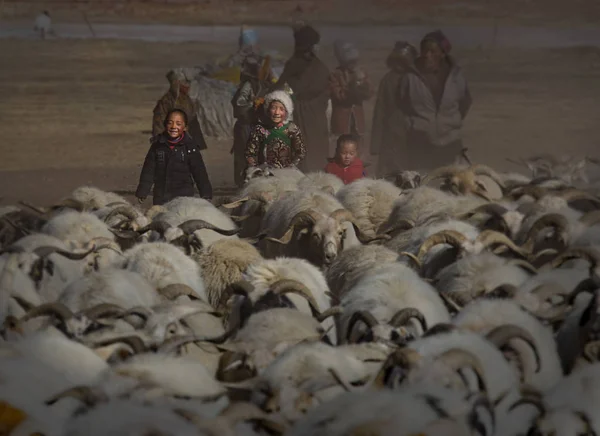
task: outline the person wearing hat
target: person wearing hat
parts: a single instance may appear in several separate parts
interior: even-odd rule
[[[189,94],[190,82],[181,71],[175,70],[171,70],[166,76],[170,84],[170,88],[157,103],[153,111],[153,119],[152,134],[154,138],[164,132],[164,121],[168,112],[174,109],[180,109],[185,112],[189,121],[187,133],[196,143],[200,150],[206,149],[207,147],[197,115],[196,107]]]
[[[376,173],[378,177],[385,177],[395,175],[403,169],[405,164],[407,142],[406,137],[405,119],[397,101],[397,91],[402,78],[409,70],[414,69],[414,63],[418,54],[416,48],[407,42],[398,40],[386,61],[389,70],[381,80],[378,90],[374,111],[371,131],[370,154],[378,157],[378,163]]]
[[[359,52],[353,44],[337,40],[334,45],[334,52],[339,65],[331,74],[329,79],[332,110],[330,133],[334,135],[351,134],[361,137],[365,130],[365,124],[363,102],[372,97],[373,91],[370,80],[358,63],[359,57]]]
[[[299,167],[303,172],[321,170],[329,155],[329,138],[328,125],[326,113],[329,99],[329,70],[316,54],[317,46],[320,41],[320,35],[312,26],[303,24],[295,27],[294,36],[295,45],[292,57],[287,61],[274,89],[283,89],[286,84],[292,89],[295,102],[294,122],[302,132],[306,149],[306,157]]]
[[[402,78],[399,90],[399,101],[406,118],[408,128],[407,137],[408,143],[405,169],[427,170],[450,164],[455,160],[463,147],[461,131],[463,121],[469,111],[472,101],[467,83],[461,69],[450,55],[452,44],[440,30],[425,35],[420,44],[420,56],[416,59],[415,66]]]

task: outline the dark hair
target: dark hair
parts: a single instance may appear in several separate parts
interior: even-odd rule
[[[355,143],[358,149],[359,142],[359,138],[356,135],[352,134],[341,134],[337,139],[335,153],[337,155],[342,145],[343,144],[348,142]]]
[[[188,125],[188,118],[187,114],[183,109],[175,108],[170,110],[169,110],[166,115],[164,122],[164,126],[166,127],[169,118],[172,114],[176,113],[181,115],[183,119],[186,126]]]

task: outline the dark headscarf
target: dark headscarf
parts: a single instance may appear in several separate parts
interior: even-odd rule
[[[294,32],[295,47],[296,51],[308,51],[320,42],[320,35],[311,25],[306,25],[301,27]]]
[[[427,41],[434,41],[447,56],[451,52],[452,46],[449,40],[441,30],[436,30],[425,35],[421,42],[421,46]]]
[[[388,57],[386,61],[387,66],[392,69],[397,68],[403,64],[410,65],[414,64],[414,62],[418,55],[417,49],[412,45],[405,41],[399,41],[395,43],[394,48]]]

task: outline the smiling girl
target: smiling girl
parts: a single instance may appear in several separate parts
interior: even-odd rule
[[[275,91],[265,96],[264,104],[265,114],[260,122],[254,126],[247,144],[245,155],[248,167],[265,164],[270,167],[281,168],[296,166],[304,159],[306,152],[301,133],[297,125],[292,122],[293,106],[292,99],[286,91]]]
[[[174,198],[182,196],[195,196],[194,181],[202,198],[212,199],[212,188],[200,150],[197,144],[187,132],[188,122],[186,113],[180,109],[173,109],[168,112],[164,124],[164,132],[152,138],[152,144],[144,162],[136,195],[140,204],[144,201],[153,186],[153,204],[157,205],[166,203]]]

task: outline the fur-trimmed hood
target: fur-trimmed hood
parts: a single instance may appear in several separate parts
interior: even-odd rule
[[[293,120],[293,115],[294,107],[292,99],[290,95],[285,91],[281,90],[277,90],[270,93],[265,96],[264,109],[266,114],[270,105],[273,101],[277,101],[283,104],[287,111],[287,117],[284,123],[287,123]]]

